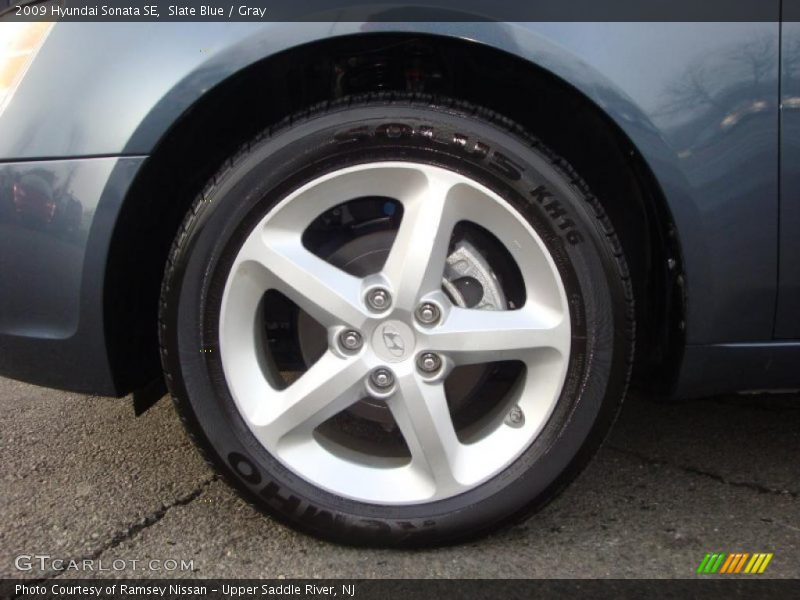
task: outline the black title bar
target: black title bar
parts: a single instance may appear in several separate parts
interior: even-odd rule
[[[31,1],[0,0],[0,8],[10,4],[2,13],[3,20],[44,21],[78,21],[113,22],[130,21],[153,22],[182,21],[240,21],[259,22],[282,21],[358,21],[386,22],[437,21],[464,22],[475,21],[625,21],[629,22],[662,21],[744,21],[777,22],[780,18],[781,0],[416,0],[406,3],[389,0],[207,0],[199,2],[192,0],[67,0]],[[784,17],[798,18],[800,0],[784,0]]]

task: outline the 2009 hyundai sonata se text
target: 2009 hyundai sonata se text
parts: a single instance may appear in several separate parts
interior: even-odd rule
[[[131,394],[140,411],[169,391],[188,432],[208,461],[250,501],[305,532],[344,542],[390,546],[447,543],[468,539],[524,518],[553,498],[586,464],[610,428],[630,383],[650,394],[681,398],[733,391],[800,388],[800,26],[774,22],[684,23],[356,23],[0,23],[0,374],[45,386],[119,397]]]

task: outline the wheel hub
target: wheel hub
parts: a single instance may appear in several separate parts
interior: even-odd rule
[[[377,356],[390,363],[400,362],[407,359],[413,352],[416,345],[416,338],[412,329],[402,321],[396,320],[385,320],[376,327],[372,337],[371,347]]]
[[[461,307],[478,307],[484,310],[501,310],[506,304],[505,293],[489,262],[470,241],[457,240],[447,259],[442,281],[442,289],[454,305]],[[344,243],[326,258],[333,264],[345,271],[363,277],[378,272],[386,261],[396,233],[390,229],[365,233]],[[376,326],[369,343],[373,352],[388,363],[395,363],[406,359],[415,347],[416,339],[412,328],[402,321],[389,320]],[[459,412],[479,388],[488,370],[480,364],[460,369],[458,378],[447,379],[445,383],[448,404],[454,413]],[[297,323],[298,341],[305,365],[312,365],[326,351],[325,330],[304,311],[299,311]],[[378,424],[386,430],[394,430],[396,425],[384,400],[366,396],[347,411],[354,416]],[[405,350],[400,353],[399,344]],[[385,333],[382,327],[389,327]],[[424,320],[417,317],[425,325]]]

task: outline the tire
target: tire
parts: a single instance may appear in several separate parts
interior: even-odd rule
[[[208,184],[191,208],[172,246],[162,286],[159,327],[164,375],[181,419],[209,463],[250,502],[299,530],[342,543],[381,546],[414,546],[460,542],[523,519],[551,499],[582,470],[609,430],[627,389],[634,348],[633,296],[620,244],[598,201],[568,164],[511,121],[488,110],[459,101],[394,94],[342,99],[296,114],[245,145]],[[446,279],[450,269],[464,268],[475,276]],[[447,260],[440,290],[438,274],[441,259]],[[468,289],[478,289],[479,299],[467,301]],[[337,201],[359,197],[343,207]],[[413,312],[427,298],[424,312]],[[296,371],[296,383],[284,375]]]

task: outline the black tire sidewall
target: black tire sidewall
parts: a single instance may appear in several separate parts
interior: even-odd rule
[[[216,467],[254,502],[305,531],[350,543],[405,544],[443,543],[471,537],[516,518],[543,504],[578,472],[598,446],[614,418],[627,383],[631,346],[629,293],[624,284],[619,254],[595,200],[569,167],[507,121],[448,106],[431,106],[411,101],[338,106],[285,127],[246,149],[212,184],[194,206],[174,251],[162,298],[162,340],[165,369],[178,407],[195,439]],[[561,398],[543,431],[524,453],[502,473],[463,495],[423,505],[389,506],[368,504],[337,496],[312,485],[283,466],[255,438],[239,415],[226,383],[218,353],[218,316],[225,280],[241,243],[268,211],[293,190],[327,172],[361,163],[388,160],[423,162],[455,170],[488,186],[523,214],[544,241],[558,269],[567,294],[572,325],[572,350]]]

